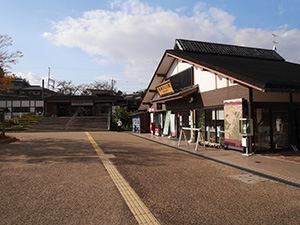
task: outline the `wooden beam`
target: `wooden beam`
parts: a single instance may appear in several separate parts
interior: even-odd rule
[[[150,102],[142,102],[143,105],[150,105]]]
[[[147,91],[152,92],[157,92],[157,90],[155,89],[150,89]]]
[[[186,60],[189,64],[197,66],[201,68],[201,71],[203,67],[203,71],[208,71],[214,73],[216,73],[222,76],[233,80],[233,78],[232,77],[225,74],[209,68],[199,64],[193,62],[188,60]],[[241,80],[235,79],[234,78],[234,83],[240,83],[253,88],[260,91],[263,91],[263,89],[248,83]],[[170,53],[168,53],[166,54],[172,57],[177,59],[181,59],[181,57],[176,56]]]
[[[167,75],[163,74],[155,74],[159,77],[165,77]]]

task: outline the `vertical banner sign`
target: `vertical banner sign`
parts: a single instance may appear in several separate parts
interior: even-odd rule
[[[175,114],[170,114],[170,132],[172,137],[175,137],[176,133],[175,124]]]
[[[229,149],[230,148],[239,150],[243,150],[242,143],[242,138],[239,132],[239,121],[241,117],[242,119],[243,113],[242,99],[234,99],[232,100],[225,100],[224,103],[224,115],[225,135],[225,145],[227,145]]]
[[[167,111],[166,114],[165,122],[164,126],[163,135],[167,136],[169,133],[170,121],[170,117],[171,111]]]
[[[193,124],[194,120],[194,115],[192,110],[190,110],[189,122],[190,128],[194,128],[194,122]],[[193,132],[191,129],[190,140],[193,140],[194,138],[194,130]]]

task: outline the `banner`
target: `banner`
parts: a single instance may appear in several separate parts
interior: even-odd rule
[[[170,132],[172,137],[175,137],[176,133],[175,124],[175,114],[170,114]]]
[[[170,121],[170,117],[171,111],[167,111],[166,114],[165,122],[163,131],[163,135],[167,136],[169,133]]]

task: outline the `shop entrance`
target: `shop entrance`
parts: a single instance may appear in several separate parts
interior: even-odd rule
[[[208,109],[206,110],[197,110],[197,122],[196,127],[201,129],[206,142],[215,146],[225,146],[224,139],[224,109]]]
[[[273,137],[272,142],[273,140],[272,148],[277,150],[280,149],[287,149],[289,146],[289,137],[288,139],[289,131],[289,126],[288,119],[289,119],[287,110],[272,110],[272,129]]]
[[[70,104],[60,103],[58,104],[57,105],[57,116],[70,116]]]
[[[257,151],[270,150],[280,150],[289,148],[289,114],[288,110],[274,109],[257,108],[255,111],[254,120],[256,125],[255,128],[255,148]]]

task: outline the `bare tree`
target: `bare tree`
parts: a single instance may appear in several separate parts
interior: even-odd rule
[[[101,90],[108,90],[116,92],[117,91],[116,84],[116,80],[112,79],[111,81],[101,80],[103,81],[95,81],[91,86],[91,88]]]
[[[79,87],[73,84],[72,81],[59,81],[57,85],[57,93],[64,95],[76,95],[78,92],[79,91]]]
[[[59,94],[68,95],[92,95],[96,94],[100,92],[108,92],[117,93],[116,83],[115,79],[110,81],[95,81],[94,83],[90,84],[85,84],[75,85],[70,81],[59,81],[57,85],[57,91]]]
[[[18,62],[18,58],[24,57],[23,56],[21,51],[10,52],[6,49],[11,46],[12,46],[12,38],[7,35],[1,35],[0,33],[0,94],[4,92],[9,92],[9,88],[7,86],[11,84],[11,82],[15,79],[15,75],[10,71],[12,65],[16,64]]]

